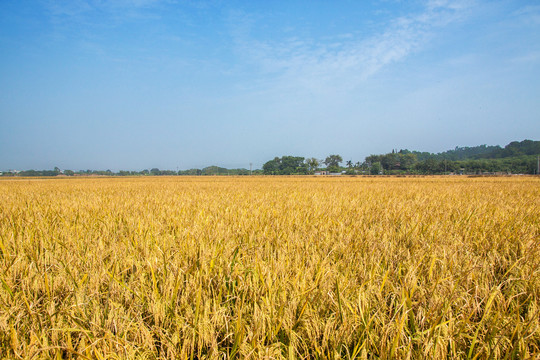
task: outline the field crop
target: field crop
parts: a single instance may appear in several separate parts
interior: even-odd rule
[[[454,178],[198,177],[144,177],[134,178],[13,179],[0,181],[0,358],[76,358],[217,359],[230,358],[273,359],[432,359],[539,358],[540,348],[540,178]]]

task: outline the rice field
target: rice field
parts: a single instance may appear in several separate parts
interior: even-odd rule
[[[540,353],[540,177],[479,178],[449,177],[404,178],[360,177],[141,177],[129,178],[16,179],[0,180],[0,358],[150,359],[539,359]]]

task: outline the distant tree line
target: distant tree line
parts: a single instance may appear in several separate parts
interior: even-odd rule
[[[524,140],[520,142],[516,141],[510,143],[503,148],[497,145],[493,146],[482,145],[473,147],[457,147],[453,150],[449,150],[444,152],[435,154],[424,152],[413,151],[419,161],[430,159],[441,160],[453,160],[451,161],[478,159],[496,159],[514,157],[518,157],[526,155],[536,155],[540,154],[540,141]],[[405,152],[410,152],[407,150],[401,150]]]
[[[251,171],[244,168],[232,169],[215,166],[211,166],[200,169],[181,170],[177,171],[154,168],[140,171],[82,170],[77,171],[67,170],[60,170],[57,166],[52,170],[39,170],[9,171],[1,173],[2,176],[144,176],[185,175],[194,176],[259,175],[305,175],[314,174],[319,171],[351,175],[359,174],[366,175],[437,174],[493,174],[500,173],[523,174],[536,174],[538,170],[538,157],[540,153],[540,141],[524,140],[511,142],[504,147],[483,145],[472,147],[460,147],[440,153],[435,153],[412,151],[407,149],[395,150],[385,154],[367,156],[363,162],[349,160],[342,166],[343,158],[336,154],[329,155],[325,159],[309,158],[288,155],[275,158],[266,162],[261,169]]]
[[[418,174],[434,174],[457,173],[472,174],[495,173],[530,174],[536,174],[538,163],[537,159],[540,154],[540,141],[525,140],[520,142],[515,141],[510,143],[503,148],[499,146],[490,146],[482,145],[474,147],[460,147],[440,153],[432,153],[404,150],[394,151],[381,155],[370,155],[364,160],[368,166],[380,167],[386,174],[399,174],[403,173]]]
[[[319,171],[326,171],[330,173],[378,175],[383,174],[391,175],[414,174],[491,174],[501,173],[522,174],[535,174],[538,170],[538,157],[540,153],[540,141],[525,140],[520,142],[514,141],[504,147],[482,145],[474,147],[460,147],[440,153],[435,153],[412,151],[405,149],[384,154],[367,156],[363,162],[346,161],[345,166],[340,166],[344,159],[339,155],[330,155],[323,160],[293,156],[276,157],[263,165],[263,173],[267,175],[294,175],[313,174]]]
[[[29,177],[38,176],[42,177],[61,176],[161,176],[184,175],[208,175],[232,175],[250,175],[250,171],[243,168],[235,169],[231,169],[215,166],[211,166],[201,169],[194,169],[174,171],[175,170],[161,170],[157,168],[147,169],[140,171],[133,171],[121,170],[116,172],[109,170],[81,170],[77,171],[69,170],[62,170],[57,167],[52,170],[33,170],[17,171],[11,170],[0,174],[3,176],[20,176]],[[262,170],[253,170],[251,174],[255,175],[262,174]]]
[[[304,175],[311,174],[320,169],[320,165],[325,164],[326,166],[324,169],[330,172],[340,172],[341,170],[340,164],[343,160],[340,155],[330,155],[323,160],[319,160],[315,158],[309,158],[307,159],[303,157],[293,156],[287,156],[277,157],[265,163],[262,170],[264,175]]]

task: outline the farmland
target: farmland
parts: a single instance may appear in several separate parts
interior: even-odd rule
[[[540,178],[528,177],[480,178],[450,177],[402,178],[364,177],[138,177],[126,178],[20,179],[0,180],[0,358],[182,358],[191,359],[246,358],[257,359],[304,358],[411,358],[537,358],[540,353]]]

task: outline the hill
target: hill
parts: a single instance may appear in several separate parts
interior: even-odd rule
[[[540,141],[524,140],[520,142],[515,141],[508,144],[504,147],[483,145],[471,147],[460,147],[439,153],[412,151],[406,149],[379,155],[371,155],[366,158],[364,163],[371,173],[398,174],[402,173],[425,174],[461,173],[476,174],[492,173],[533,174],[538,173],[538,157],[540,153]]]

